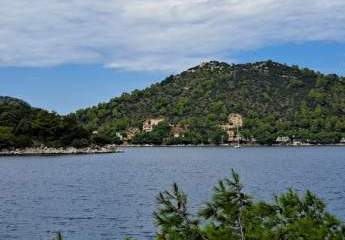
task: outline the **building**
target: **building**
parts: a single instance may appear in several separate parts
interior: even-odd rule
[[[116,137],[122,141],[124,139],[122,134],[120,132],[116,132]]]
[[[132,140],[136,135],[140,133],[140,129],[138,128],[128,128],[126,131],[126,137],[123,139],[126,141]]]
[[[164,118],[156,118],[154,119],[149,119],[145,120],[145,122],[143,124],[143,131],[146,132],[151,132],[155,126],[157,126],[160,122],[164,121]]]
[[[293,146],[301,146],[303,144],[301,140],[295,139],[294,139],[292,143]]]
[[[276,142],[279,143],[287,143],[291,142],[291,141],[290,137],[286,136],[280,136],[276,138]]]
[[[219,126],[227,133],[228,137],[228,141],[231,142],[237,141],[240,137],[238,133],[237,135],[237,129],[243,127],[243,120],[241,115],[240,114],[232,113],[228,115],[228,122],[225,124]]]
[[[183,126],[179,124],[175,125],[171,125],[171,132],[174,137],[175,138],[184,137],[184,133],[187,131],[187,127],[185,126]]]
[[[237,127],[239,128],[243,127],[243,120],[241,115],[240,114],[232,113],[228,116],[228,123],[231,127],[232,129],[236,129]]]

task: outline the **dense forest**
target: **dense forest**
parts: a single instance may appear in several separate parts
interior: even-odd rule
[[[50,147],[64,147],[68,146],[83,147],[99,141],[96,136],[92,136],[88,130],[80,124],[74,115],[60,116],[58,114],[37,108],[33,108],[27,103],[19,99],[8,97],[0,97],[0,149],[9,149],[43,145]]]
[[[147,119],[160,117],[166,119],[151,132],[140,132],[130,141],[133,143],[177,144],[222,143],[226,138],[226,134],[219,126],[225,122],[230,113],[237,113],[242,115],[244,119],[244,124],[241,130],[242,139],[255,139],[257,143],[266,144],[275,143],[278,137],[286,137],[308,143],[339,143],[345,136],[345,78],[333,74],[325,75],[306,68],[302,69],[297,66],[290,66],[270,61],[259,62],[250,64],[230,64],[212,61],[192,68],[179,74],[167,77],[166,79],[143,90],[136,90],[129,94],[125,93],[107,103],[78,111],[75,116],[86,128],[112,138],[121,135],[125,136],[128,129],[133,128],[142,129],[143,122]],[[183,136],[174,137],[171,131],[172,126],[185,126],[186,130]]]

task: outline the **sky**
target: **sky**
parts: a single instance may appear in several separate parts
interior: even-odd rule
[[[345,0],[175,0],[34,0],[2,0],[0,11],[0,95],[20,97],[34,106],[41,107],[64,114],[108,100],[124,92],[147,87],[171,74],[177,73],[205,61],[216,60],[234,63],[252,62],[269,59],[288,64],[296,64],[326,73],[335,73],[345,76]]]

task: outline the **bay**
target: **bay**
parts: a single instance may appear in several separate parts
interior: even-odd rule
[[[131,236],[141,240],[152,239],[155,231],[152,219],[152,213],[156,207],[155,198],[158,192],[167,189],[176,181],[187,192],[190,200],[191,211],[194,212],[210,198],[213,186],[221,179],[229,175],[231,168],[239,172],[245,185],[245,190],[257,199],[270,200],[276,193],[280,193],[292,187],[302,192],[309,188],[329,204],[327,209],[345,221],[345,147],[263,147],[238,149],[223,147],[143,147],[141,148],[126,148],[124,153],[97,155],[10,157],[0,157],[0,239],[21,239],[49,240],[55,231],[62,231],[66,240],[99,240],[122,239],[126,236]]]

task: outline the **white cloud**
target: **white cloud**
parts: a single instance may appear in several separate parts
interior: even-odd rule
[[[345,42],[345,0],[197,0],[49,0],[1,0],[0,15],[0,66],[44,66],[68,63],[98,63],[106,66],[134,70],[180,70],[204,60],[224,58],[237,50],[249,50],[271,45],[290,42],[327,41]]]

